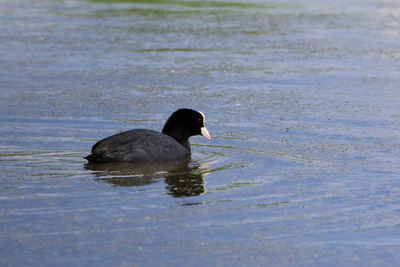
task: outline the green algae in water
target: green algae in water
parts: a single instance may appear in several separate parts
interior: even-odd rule
[[[143,49],[134,50],[132,51],[142,53],[149,52],[214,52],[219,50],[217,49],[211,49],[193,48],[155,48],[153,49]]]
[[[206,1],[179,1],[157,0],[148,0],[150,1],[142,0],[92,0],[93,2],[104,3],[111,3],[109,4],[118,3],[144,4],[149,5],[160,4],[172,6],[177,6],[193,8],[242,8],[240,9],[247,8],[257,8],[270,9],[278,7],[276,4],[270,4],[266,3],[261,4],[257,3],[232,2],[228,2]]]

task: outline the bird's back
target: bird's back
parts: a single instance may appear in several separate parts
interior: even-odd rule
[[[190,150],[178,142],[173,138],[165,134],[151,130],[141,129],[135,129],[114,135],[99,141],[92,148],[92,153],[85,158],[90,162],[158,162],[180,160],[190,156]]]

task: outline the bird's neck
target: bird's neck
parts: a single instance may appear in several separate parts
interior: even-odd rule
[[[165,126],[162,132],[163,133],[173,138],[179,143],[190,151],[191,150],[190,146],[189,137],[184,135],[182,129],[176,129],[172,132],[171,130],[166,127]]]
[[[191,148],[190,144],[189,139],[185,139],[187,140],[180,141],[176,140],[187,149],[188,149],[189,152],[191,152]]]
[[[190,151],[191,150],[190,145],[189,139],[186,137],[183,138],[176,135],[171,134],[167,134],[173,138],[179,143],[183,146]]]

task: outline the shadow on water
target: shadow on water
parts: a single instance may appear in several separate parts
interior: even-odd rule
[[[103,182],[115,186],[144,186],[156,182],[160,179],[164,179],[169,196],[170,195],[174,197],[185,197],[201,195],[205,193],[205,184],[203,178],[209,171],[208,165],[186,161],[178,163],[144,164],[120,163],[90,164],[86,164],[84,168],[91,171],[95,177],[94,180],[98,182]]]

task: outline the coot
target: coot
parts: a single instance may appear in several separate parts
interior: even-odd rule
[[[201,135],[208,139],[212,139],[205,125],[205,118],[203,113],[195,111],[191,109],[179,109],[172,114],[167,120],[162,130],[162,133],[151,130],[143,129],[136,129],[116,134],[101,140],[92,147],[92,153],[84,158],[91,163],[128,162],[162,162],[179,160],[190,157],[191,151],[189,137],[196,135]]]

